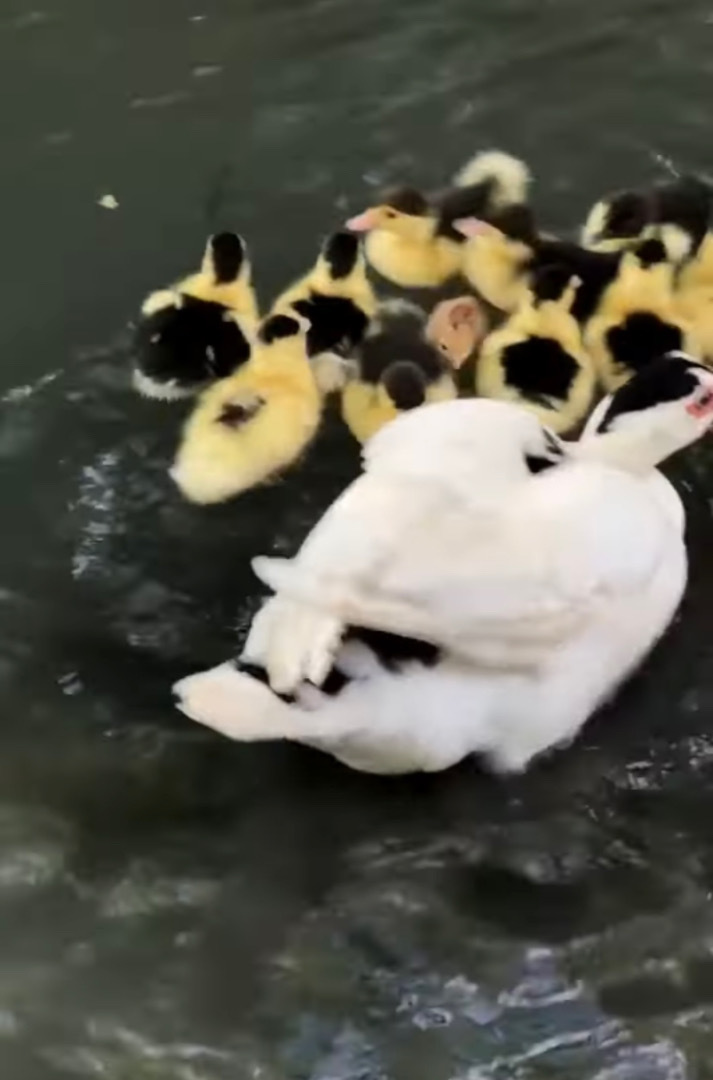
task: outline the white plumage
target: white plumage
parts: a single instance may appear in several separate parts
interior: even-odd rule
[[[681,501],[654,466],[704,433],[713,421],[713,374],[680,356],[653,366],[599,408],[581,442],[568,450],[524,411],[500,402],[462,401],[424,407],[393,422],[372,441],[365,456],[365,472],[329,510],[292,561],[257,560],[258,574],[279,593],[259,612],[246,646],[245,660],[265,666],[273,689],[229,664],[178,683],[179,707],[191,717],[237,739],[289,738],[321,747],[353,767],[380,773],[443,769],[471,753],[481,753],[497,769],[522,770],[540,752],[572,739],[595,709],[642,660],[670,623],[686,584],[686,558]],[[348,625],[368,627],[437,645],[429,660],[408,657],[390,666],[369,641],[344,632]],[[316,689],[331,668],[349,680],[336,695]],[[530,469],[547,461],[557,466],[534,474]],[[272,691],[295,693],[293,704]]]

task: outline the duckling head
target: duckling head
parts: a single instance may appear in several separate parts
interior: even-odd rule
[[[580,234],[584,247],[616,251],[628,245],[631,240],[640,236],[646,225],[650,222],[653,208],[650,200],[645,193],[625,189],[595,203],[589,214]]]
[[[265,319],[258,330],[258,342],[263,346],[273,346],[286,342],[293,342],[302,346],[306,350],[306,338],[311,325],[309,319],[299,313],[289,314],[274,314]]]
[[[393,406],[400,412],[408,411],[423,405],[426,399],[426,381],[423,373],[414,362],[406,361],[394,361],[385,371],[381,381],[383,389]]]
[[[474,296],[465,295],[457,298],[442,301],[433,309],[425,330],[426,338],[434,344],[455,369],[460,368],[476,350],[487,333],[487,320],[481,304]]]
[[[398,188],[385,194],[380,202],[348,220],[345,227],[354,232],[365,232],[380,231],[389,233],[406,241],[417,242],[430,239],[433,234],[435,218],[425,197],[417,189],[407,188]]]
[[[582,438],[575,448],[576,457],[604,462],[629,471],[639,472],[651,470],[670,456],[701,438],[713,426],[713,372],[694,358],[683,352],[673,352],[664,356],[640,371],[613,395],[601,404]]]
[[[237,282],[249,282],[252,270],[246,242],[239,234],[228,232],[223,232],[209,237],[204,254],[201,271],[205,278],[217,288]]]

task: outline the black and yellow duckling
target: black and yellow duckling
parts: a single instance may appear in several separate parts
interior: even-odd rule
[[[508,207],[487,223],[478,219],[467,219],[456,223],[457,228],[468,238],[464,252],[463,271],[470,284],[491,305],[509,314],[526,302],[533,278],[543,269],[552,266],[568,267],[571,276],[579,280],[572,306],[572,314],[583,327],[594,314],[605,291],[617,278],[622,261],[629,248],[610,251],[590,250],[577,243],[540,233],[528,206]],[[683,233],[677,228],[660,230],[657,242],[666,260],[677,266],[688,248],[688,241],[682,242]],[[640,240],[631,242],[632,249],[644,242]]]
[[[676,266],[668,260],[665,247],[661,240],[649,239],[623,254],[617,276],[605,290],[594,315],[588,322],[584,332],[585,345],[593,360],[599,379],[608,393],[614,392],[638,372],[665,354],[679,349],[698,356],[698,344],[690,324],[680,312],[675,289]]]
[[[457,219],[473,216],[484,218],[505,206],[524,201],[530,177],[529,171],[523,162],[501,151],[488,151],[473,158],[454,178],[452,188],[443,194],[430,199],[414,188],[400,188],[385,194],[378,203],[347,221],[347,229],[367,233],[366,254],[369,263],[378,274],[402,288],[436,288],[460,273],[462,259],[463,237],[452,225]]]
[[[187,422],[171,474],[184,496],[192,502],[206,504],[224,501],[275,477],[297,461],[315,437],[321,420],[323,399],[308,359],[306,341],[309,325],[300,315],[275,314],[267,318],[260,328],[251,359],[238,372],[208,388],[202,395]]]
[[[135,338],[134,387],[144,396],[167,401],[180,399],[192,395],[214,380],[226,377],[248,360],[259,319],[256,295],[251,280],[251,264],[245,241],[234,233],[220,233],[209,238],[200,270],[167,288],[151,293],[143,303]]]
[[[330,235],[323,243],[316,263],[305,275],[286,289],[273,304],[272,313],[297,313],[309,321],[310,328],[307,334],[307,352],[314,365],[320,385],[325,392],[340,388],[344,381],[346,367],[338,362],[348,357],[362,340],[377,309],[377,298],[367,276],[366,261],[358,237],[346,230]]]
[[[570,433],[586,419],[593,401],[596,385],[594,366],[583,344],[581,327],[571,312],[578,284],[567,266],[551,266],[540,270],[534,277],[531,290],[508,320],[484,340],[476,365],[476,391],[480,396],[518,403],[534,413],[540,421],[558,434]]]
[[[654,185],[647,189],[618,191],[597,202],[590,211],[581,232],[581,243],[588,248],[601,251],[616,251],[631,246],[631,242],[639,239],[656,238],[663,239],[670,258],[680,263],[697,252],[707,233],[713,209],[713,187],[694,175],[686,175]]]
[[[701,358],[709,365],[713,365],[713,233],[709,232],[704,239],[694,257],[682,267],[676,283],[676,299],[678,312],[688,323],[698,346]]]
[[[426,315],[419,307],[402,300],[393,300],[382,303],[375,319],[355,355],[356,373],[347,383],[342,393],[342,415],[347,427],[362,445],[385,425],[401,413],[428,403],[453,399],[458,393],[452,366],[426,335]]]

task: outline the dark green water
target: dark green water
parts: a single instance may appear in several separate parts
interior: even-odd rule
[[[180,0],[37,0],[37,5],[6,0],[0,15],[0,102],[3,286],[0,298],[2,543],[0,590],[0,1077],[7,1080],[706,1080],[713,1075],[713,739],[711,453],[702,447],[680,462],[676,474],[690,514],[691,584],[682,618],[645,671],[572,749],[508,784],[483,776],[474,762],[442,777],[369,780],[296,746],[233,746],[173,714],[167,688],[181,673],[215,663],[234,650],[258,598],[246,564],[253,554],[292,549],[356,466],[354,449],[334,424],[303,469],[281,485],[210,512],[182,505],[165,474],[182,412],[141,402],[128,389],[124,328],[144,292],[192,265],[209,229],[235,226],[251,240],[264,299],[310,260],[318,235],[363,206],[368,185],[405,175],[436,185],[476,149],[499,144],[533,163],[542,215],[552,227],[573,224],[603,187],[648,179],[661,161],[713,171],[709,124],[713,66],[713,8],[693,0]],[[121,205],[113,213],[96,205],[109,192]]]

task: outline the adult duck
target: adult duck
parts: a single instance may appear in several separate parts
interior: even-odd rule
[[[184,679],[175,686],[178,707],[190,717],[238,740],[288,738],[324,749],[354,768],[379,773],[441,770],[476,752],[497,770],[520,771],[539,753],[572,740],[593,712],[639,664],[668,627],[684,591],[687,574],[683,508],[677,494],[655,466],[703,435],[713,423],[713,373],[680,353],[646,368],[603,404],[579,444],[562,444],[530,414],[509,403],[463,400],[423,407],[388,424],[367,446],[364,472],[328,510],[293,561],[256,559],[256,572],[279,593],[257,615],[242,660]],[[637,536],[636,544],[622,544],[622,536]]]

